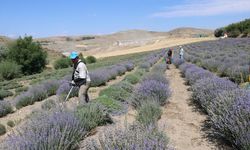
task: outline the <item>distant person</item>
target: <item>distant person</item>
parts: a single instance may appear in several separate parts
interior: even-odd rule
[[[180,59],[183,60],[184,60],[184,50],[182,46],[180,46],[179,55]]]
[[[80,88],[79,91],[78,96],[79,100],[78,103],[84,104],[82,103],[87,103],[89,102],[88,89],[89,89],[91,80],[90,79],[89,73],[85,64],[80,60],[77,52],[72,52],[70,55],[70,59],[72,60],[73,64],[72,82],[70,83],[74,86],[78,86]]]
[[[173,50],[170,48],[167,53],[167,64],[172,64],[172,62]]]

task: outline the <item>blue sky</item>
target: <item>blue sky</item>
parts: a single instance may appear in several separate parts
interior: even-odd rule
[[[2,0],[0,6],[0,35],[4,35],[12,37],[22,36],[26,34],[36,37],[41,37],[61,35],[75,35],[98,34],[107,34],[130,29],[140,29],[158,31],[167,31],[179,27],[195,27],[213,29],[226,25],[230,23],[243,20],[250,17],[250,0],[180,0],[176,1],[172,0],[38,0]]]

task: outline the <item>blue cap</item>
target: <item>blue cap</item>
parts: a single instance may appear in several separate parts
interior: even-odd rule
[[[78,53],[76,52],[71,52],[70,57],[70,59],[75,59],[78,55]]]

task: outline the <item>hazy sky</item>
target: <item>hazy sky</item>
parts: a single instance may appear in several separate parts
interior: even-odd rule
[[[0,4],[0,35],[4,35],[12,37],[22,36],[26,34],[36,37],[42,37],[58,35],[108,34],[123,30],[134,29],[141,29],[157,31],[167,31],[174,28],[181,27],[195,27],[213,29],[226,25],[233,22],[240,21],[247,18],[250,18],[250,0],[2,0]]]

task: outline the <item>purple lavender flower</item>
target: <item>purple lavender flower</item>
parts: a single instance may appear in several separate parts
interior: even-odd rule
[[[167,137],[155,127],[146,127],[146,128],[139,125],[133,125],[125,129],[111,129],[107,131],[102,135],[100,136],[98,140],[100,144],[97,144],[98,142],[94,140],[92,141],[88,141],[87,145],[87,149],[93,149],[91,148],[95,147],[98,149],[102,149],[107,150],[112,149],[117,150],[121,149],[138,150],[170,150],[168,143]]]
[[[56,94],[56,92],[60,85],[61,81],[57,80],[50,80],[46,81],[42,83],[44,87],[47,91],[48,96],[51,96]]]
[[[153,100],[158,102],[162,105],[164,105],[169,97],[170,97],[171,93],[168,85],[164,83],[159,82],[154,80],[145,80],[147,81],[143,81],[140,85],[137,86],[133,95],[132,102],[132,104],[136,107],[140,106],[143,101],[149,100]]]
[[[213,127],[216,133],[223,137],[232,143],[237,147],[240,149],[246,149],[246,150],[250,148],[250,136],[249,138],[250,130],[250,92],[246,90],[240,89],[235,89],[237,90],[230,91],[226,91],[222,93],[218,96],[215,99],[211,104],[210,108],[209,109],[209,113]]]
[[[206,110],[207,108],[210,104],[212,100],[222,92],[228,90],[233,90],[237,88],[238,88],[238,86],[232,82],[228,80],[219,78],[218,77],[215,77],[211,78],[204,78],[197,81],[196,81],[194,85],[192,85],[192,89],[193,93],[192,98],[196,101]]]
[[[78,142],[83,139],[87,132],[82,125],[79,120],[76,119],[73,114],[66,112],[57,111],[49,113],[43,113],[35,117],[30,120],[25,124],[18,129],[18,133],[10,135],[4,143],[5,149],[9,150],[18,149],[74,149],[78,147]]]
[[[2,117],[12,112],[13,111],[12,108],[11,104],[8,102],[3,100],[1,101],[0,102],[0,117]]]

